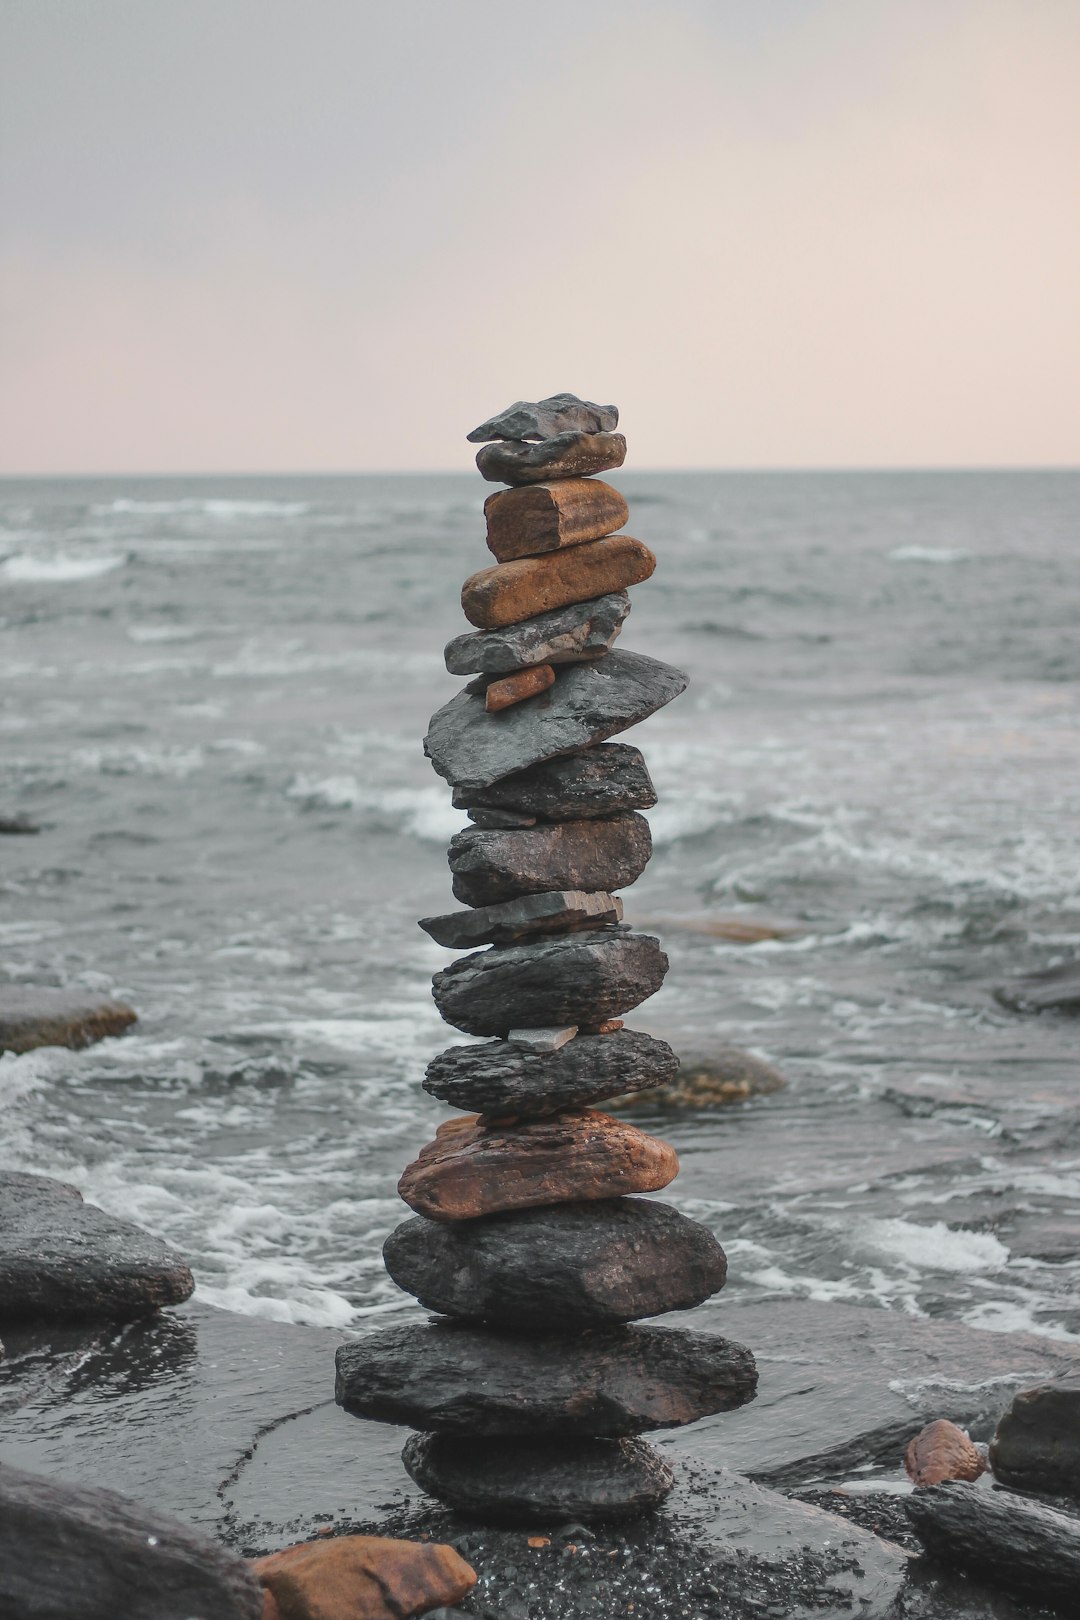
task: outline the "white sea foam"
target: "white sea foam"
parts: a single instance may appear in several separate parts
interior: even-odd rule
[[[196,639],[204,633],[200,627],[177,625],[128,625],[125,630],[129,639],[138,644],[149,644],[179,642]]]
[[[973,555],[969,550],[962,548],[938,548],[915,545],[896,547],[887,554],[890,561],[906,563],[950,564],[970,559]]]
[[[312,808],[356,810],[375,817],[387,827],[429,842],[444,844],[462,827],[462,812],[453,809],[443,786],[392,789],[364,786],[352,773],[321,778],[300,774],[293,778],[285,790],[286,796]]]
[[[918,1272],[990,1273],[1002,1270],[1009,1263],[1009,1249],[990,1233],[954,1229],[940,1222],[921,1225],[898,1218],[863,1221],[851,1235],[856,1247],[865,1247]]]
[[[273,516],[299,516],[308,511],[307,502],[247,499],[201,498],[191,497],[177,500],[141,500],[129,498],[119,498],[110,503],[94,506],[91,510],[96,515],[102,516],[126,514],[151,516],[196,513],[223,520],[248,517]]]
[[[60,553],[49,556],[18,552],[0,564],[0,575],[13,583],[73,583],[96,578],[123,566],[128,559],[124,554],[108,554],[83,557]]]

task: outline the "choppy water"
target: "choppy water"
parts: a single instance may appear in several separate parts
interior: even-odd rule
[[[791,1078],[788,1092],[718,1113],[662,1121],[684,1158],[673,1200],[714,1226],[732,1256],[731,1295],[811,1295],[1080,1338],[1080,1069],[1076,1020],[1015,1018],[991,1001],[992,983],[1080,950],[1080,730],[1080,474],[632,475],[618,478],[634,509],[630,529],[658,550],[660,569],[635,596],[622,644],[686,666],[694,682],[687,696],[636,731],[660,790],[654,862],[626,899],[629,921],[658,921],[673,963],[668,985],[633,1021],[695,1051],[734,1042],[765,1053]],[[0,838],[0,978],[119,989],[141,1012],[137,1035],[79,1054],[51,1050],[0,1060],[1,1162],[71,1179],[105,1207],[154,1227],[186,1250],[206,1300],[280,1319],[340,1325],[412,1307],[384,1278],[380,1240],[401,1215],[395,1177],[441,1115],[418,1085],[426,1059],[448,1041],[429,1000],[429,975],[450,958],[416,929],[415,917],[451,905],[443,845],[461,822],[420,751],[427,715],[457,688],[441,666],[442,643],[463,628],[455,598],[462,576],[485,564],[477,477],[421,477],[0,483],[0,811],[24,811],[45,825],[38,838]],[[778,914],[802,923],[799,939],[735,947],[701,930],[710,910]]]

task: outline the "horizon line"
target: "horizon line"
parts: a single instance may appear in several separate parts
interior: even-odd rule
[[[623,474],[655,476],[716,474],[741,476],[758,474],[779,475],[878,473],[1067,473],[1080,472],[1080,463],[1029,462],[946,463],[904,463],[851,463],[672,466],[622,467],[608,470],[611,477]],[[306,469],[161,469],[153,471],[0,471],[0,483],[27,481],[54,481],[204,479],[411,477],[467,476],[476,470],[470,467],[368,468],[330,468]]]

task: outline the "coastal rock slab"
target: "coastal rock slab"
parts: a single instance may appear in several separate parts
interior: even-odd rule
[[[476,1574],[451,1545],[360,1535],[351,1535],[306,1542],[252,1561],[251,1567],[265,1593],[271,1596],[281,1620],[347,1620],[348,1616],[368,1620],[397,1620],[458,1602],[476,1583]]]
[[[437,773],[457,788],[482,791],[503,778],[563,754],[574,754],[635,725],[680,695],[689,678],[674,667],[640,654],[614,651],[599,660],[573,665],[561,671],[553,687],[534,701],[493,716],[485,711],[483,695],[465,690],[433,715],[423,746]]]
[[[564,550],[495,565],[471,575],[462,586],[461,603],[466,618],[481,631],[511,625],[566,606],[624,590],[649,578],[656,568],[656,556],[642,542],[622,533],[579,544]]]
[[[337,1352],[336,1402],[355,1416],[442,1433],[489,1435],[621,1437],[691,1423],[708,1414],[729,1411],[754,1399],[758,1375],[750,1350],[718,1336],[652,1326],[603,1329],[583,1336],[519,1336],[445,1320],[394,1326],[341,1346]]]
[[[150,1233],[84,1202],[76,1188],[38,1175],[0,1171],[0,1322],[7,1324],[33,1321],[120,1320],[134,1318],[187,1299],[195,1289],[191,1271],[183,1259]]]
[[[467,434],[467,442],[478,443],[499,440],[544,440],[562,433],[610,433],[618,426],[619,410],[615,405],[599,405],[568,392],[563,392],[535,402],[518,401]]]
[[[122,1002],[76,989],[59,989],[21,985],[0,986],[0,1051],[23,1053],[40,1047],[55,1046],[80,1049],[123,1031],[137,1020],[134,1010]]]
[[[675,1481],[671,1468],[649,1444],[637,1439],[509,1440],[486,1441],[449,1435],[415,1434],[407,1441],[401,1457],[410,1476],[421,1489],[466,1514],[488,1521],[516,1523],[570,1521],[589,1523],[628,1517],[654,1509],[670,1492]]]
[[[188,1620],[195,1615],[217,1620],[261,1620],[263,1606],[262,1591],[247,1562],[179,1521],[110,1490],[74,1486],[5,1465],[0,1468],[0,1614],[24,1620],[99,1620],[108,1615],[130,1620]]]
[[[629,507],[619,491],[599,479],[565,479],[554,483],[529,485],[494,493],[484,502],[488,548],[500,562],[544,553],[613,534],[629,520]]]
[[[566,431],[537,442],[507,440],[485,444],[476,455],[476,466],[485,480],[515,486],[568,478],[586,477],[621,467],[626,455],[626,437],[616,432],[589,433]]]
[[[621,1016],[661,988],[669,962],[655,937],[610,928],[502,948],[496,947],[464,957],[433,977],[433,996],[441,1016],[456,1028],[473,1035],[506,1037],[511,1027],[593,1025]]]
[[[476,1217],[575,1200],[612,1199],[626,1193],[658,1191],[678,1176],[678,1156],[669,1144],[593,1110],[579,1110],[544,1119],[501,1126],[470,1115],[449,1120],[438,1128],[435,1138],[403,1172],[397,1192],[412,1210],[432,1221],[471,1221]]]
[[[448,643],[443,653],[447,671],[459,675],[475,673],[502,674],[539,664],[560,665],[588,661],[603,656],[613,645],[629,612],[630,603],[627,591],[619,591],[544,613],[503,628],[464,634]]]
[[[1080,1369],[1070,1375],[1020,1391],[999,1422],[989,1450],[989,1458],[996,1480],[1019,1489],[1080,1498]]]
[[[631,884],[642,874],[652,854],[651,830],[646,819],[635,811],[607,819],[592,819],[540,825],[530,829],[492,830],[470,827],[454,835],[448,850],[448,862],[453,875],[454,898],[469,906],[484,906],[561,889],[608,893]]]
[[[1069,962],[1041,972],[1024,976],[996,988],[993,993],[998,1002],[1011,1010],[1024,1013],[1058,1012],[1080,1014],[1080,962]]]
[[[419,926],[439,944],[451,949],[470,949],[487,944],[507,945],[540,934],[555,932],[569,932],[621,923],[623,911],[621,900],[606,893],[559,890],[522,897],[497,904],[420,920]]]
[[[431,1060],[422,1085],[430,1094],[455,1107],[490,1114],[542,1115],[559,1109],[579,1107],[630,1091],[646,1091],[671,1084],[679,1070],[679,1059],[668,1044],[639,1031],[623,1029],[609,1035],[579,1036],[557,1051],[541,1054],[512,1040],[450,1048]]]
[[[551,1331],[628,1322],[696,1306],[723,1289],[727,1271],[725,1252],[709,1230],[666,1204],[652,1199],[620,1198],[615,1200],[564,1204],[453,1224],[438,1224],[419,1217],[401,1224],[386,1240],[382,1253],[389,1276],[428,1309],[442,1314]]]
[[[1026,1599],[1066,1605],[1065,1613],[1073,1613],[1080,1586],[1080,1519],[1009,1491],[979,1489],[963,1483],[945,1483],[917,1489],[904,1503],[909,1519],[930,1556],[948,1567],[965,1569],[976,1580],[1017,1593]]]
[[[603,743],[564,756],[548,759],[525,770],[503,778],[483,789],[456,788],[453,795],[454,808],[502,810],[557,822],[608,816],[655,806],[657,795],[641,752],[631,744]]]

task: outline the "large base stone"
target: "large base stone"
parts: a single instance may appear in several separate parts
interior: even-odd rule
[[[531,894],[496,904],[420,920],[419,926],[438,943],[449,949],[467,950],[487,944],[510,945],[539,935],[569,932],[620,924],[623,913],[622,900],[607,893],[559,890],[552,892]]]
[[[602,743],[571,754],[547,760],[506,777],[482,789],[456,788],[452,797],[455,809],[484,809],[536,816],[547,821],[561,822],[616,815],[623,812],[650,808],[657,803],[657,795],[641,752],[630,744]]]
[[[539,894],[559,889],[610,893],[634,883],[644,870],[652,853],[651,831],[645,817],[633,812],[608,819],[572,821],[512,830],[490,830],[471,826],[454,835],[448,850],[455,899],[469,906],[490,906],[525,895]]]
[[[547,440],[559,434],[609,434],[617,428],[619,416],[618,408],[613,405],[599,405],[568,392],[563,392],[535,402],[517,401],[473,430],[466,436],[468,442],[477,443],[494,440],[524,441],[533,440]]]
[[[623,1029],[609,1035],[579,1036],[552,1052],[538,1052],[514,1040],[449,1048],[430,1062],[422,1085],[430,1094],[455,1107],[488,1114],[542,1115],[560,1109],[586,1105],[628,1092],[643,1092],[670,1085],[679,1071],[679,1059],[667,1043],[635,1030]]]
[[[562,1521],[593,1523],[630,1517],[654,1509],[669,1494],[675,1481],[671,1468],[648,1443],[633,1439],[593,1439],[534,1441],[504,1439],[489,1441],[434,1434],[414,1434],[406,1443],[401,1456],[409,1475],[422,1490],[464,1513],[494,1522],[528,1523]]]

